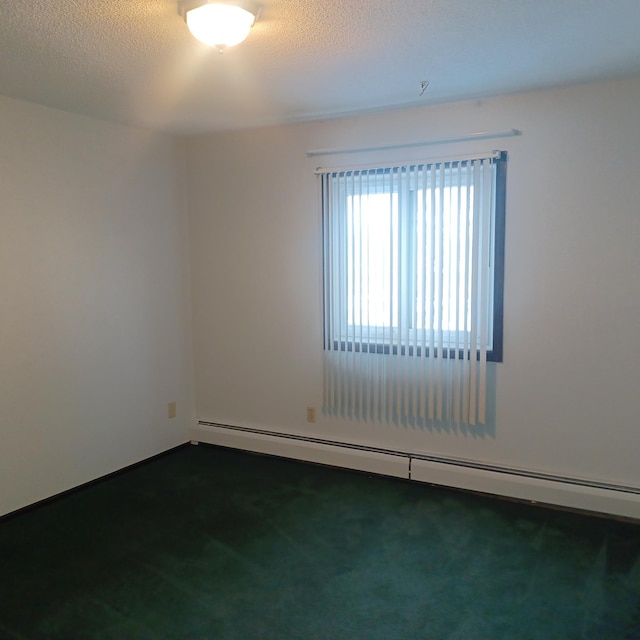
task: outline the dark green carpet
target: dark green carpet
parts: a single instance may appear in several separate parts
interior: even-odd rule
[[[0,521],[0,639],[220,639],[513,640],[640,639],[640,526],[483,498],[424,485],[202,446],[184,448],[120,475],[23,514]]]

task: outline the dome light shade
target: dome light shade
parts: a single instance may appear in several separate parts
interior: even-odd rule
[[[184,18],[191,33],[199,40],[207,45],[221,49],[239,44],[247,37],[260,11],[260,7],[254,3],[245,1],[206,0],[192,1],[184,0],[178,3],[178,11]]]

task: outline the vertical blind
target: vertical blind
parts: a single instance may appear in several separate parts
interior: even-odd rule
[[[321,187],[323,231],[324,368],[324,410],[347,417],[382,420],[415,419],[472,425],[486,422],[487,354],[493,350],[495,247],[496,165],[507,156],[502,152],[462,159],[376,167],[318,170]]]

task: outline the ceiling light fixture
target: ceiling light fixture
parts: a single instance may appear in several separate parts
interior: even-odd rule
[[[178,13],[184,18],[191,33],[199,40],[208,45],[222,50],[226,47],[231,47],[245,40],[250,30],[260,13],[261,6],[252,0],[178,0]]]

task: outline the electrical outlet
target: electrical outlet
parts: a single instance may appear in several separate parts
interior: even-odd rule
[[[316,422],[316,411],[315,407],[311,406],[307,407],[307,422]]]
[[[177,414],[177,406],[175,401],[173,401],[168,403],[167,408],[167,414],[168,418],[175,418]]]

